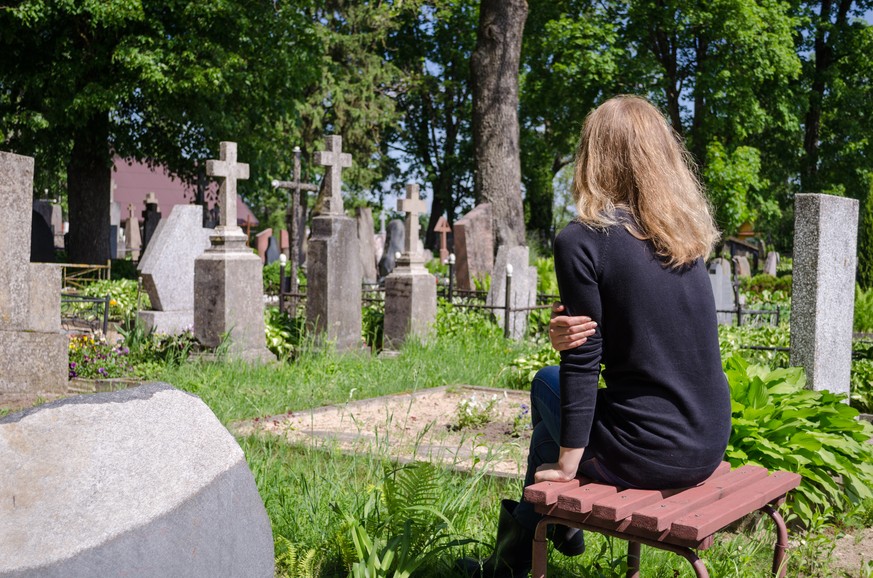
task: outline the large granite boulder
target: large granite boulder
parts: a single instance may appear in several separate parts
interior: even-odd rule
[[[274,555],[270,522],[239,444],[199,398],[158,382],[123,391],[73,397],[0,418],[0,565],[0,576],[59,578],[126,576],[130,577],[273,577]]]

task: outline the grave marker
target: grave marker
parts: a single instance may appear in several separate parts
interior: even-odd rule
[[[455,251],[457,262],[455,269],[457,286],[459,290],[471,291],[475,289],[474,279],[482,279],[491,274],[494,263],[494,254],[491,205],[486,202],[477,206],[455,223],[454,239]]]
[[[360,207],[356,209],[356,216],[362,273],[362,279],[364,283],[371,284],[376,284],[378,275],[377,270],[376,250],[374,242],[372,210],[368,207]]]
[[[452,230],[445,216],[441,216],[437,222],[434,229],[435,232],[440,233],[440,262],[444,264],[447,262],[449,253],[447,241],[447,235],[451,233]]]
[[[351,156],[342,152],[342,137],[329,135],[326,139],[326,151],[316,152],[316,162],[329,167],[325,175],[325,192],[330,195],[325,201],[325,212],[313,218],[311,234],[308,245],[307,266],[308,283],[306,309],[307,324],[317,339],[333,343],[338,352],[353,351],[361,349],[362,305],[362,273],[358,237],[357,222],[344,214],[341,193],[341,168],[351,166]]]
[[[730,312],[736,310],[736,303],[734,290],[732,280],[730,262],[723,258],[716,258],[709,264],[708,269],[709,277],[713,293],[715,303],[717,322],[720,324],[731,325],[733,321],[733,313]]]
[[[291,293],[298,293],[297,269],[303,261],[303,246],[305,239],[304,227],[306,214],[306,208],[308,204],[306,192],[319,190],[316,185],[301,182],[301,147],[295,146],[293,150],[294,155],[293,176],[293,181],[282,181],[276,180],[272,181],[272,187],[286,189],[291,192],[291,199],[286,215],[290,248],[288,254],[291,266],[289,274],[291,282]]]
[[[486,301],[487,305],[494,307],[504,307],[506,303],[506,291],[507,281],[506,266],[511,265],[513,270],[511,286],[510,303],[510,308],[530,308],[536,304],[537,269],[529,265],[529,248],[524,246],[504,247],[499,248],[492,274],[492,280]],[[529,310],[511,312],[509,322],[509,337],[518,340],[523,339],[527,333]],[[504,326],[505,309],[497,309],[493,310],[500,326]]]
[[[247,237],[236,223],[236,181],[248,178],[249,166],[237,162],[236,142],[221,142],[220,160],[207,160],[207,175],[220,177],[222,181],[219,191],[220,221],[210,238],[211,246],[195,260],[194,291],[194,333],[199,342],[208,347],[217,347],[228,334],[230,341],[228,352],[229,357],[253,361],[268,361],[276,358],[266,349],[264,320],[263,269],[259,258],[246,247]]]
[[[133,261],[138,261],[140,257],[140,252],[142,248],[141,236],[139,222],[135,212],[136,206],[132,204],[128,204],[128,216],[124,227],[127,249]]]
[[[69,338],[61,331],[60,313],[61,272],[55,265],[29,262],[30,252],[31,223],[33,215],[32,200],[34,159],[0,151],[0,253],[3,257],[0,261],[0,393],[67,391]]]
[[[790,364],[805,367],[809,386],[813,389],[849,394],[850,383],[857,239],[859,204],[858,200],[819,194],[798,194],[795,198],[795,225],[792,291]]]
[[[145,209],[143,213],[142,249],[145,251],[160,221],[161,217],[157,199],[154,192],[149,192],[144,201]]]
[[[397,349],[411,334],[421,339],[426,339],[432,335],[436,312],[436,280],[423,266],[424,261],[418,249],[419,214],[425,210],[424,202],[419,198],[419,184],[406,184],[407,198],[398,200],[398,210],[406,213],[404,230],[405,238],[405,250],[397,261],[397,266],[385,280],[386,293],[385,298],[384,345],[385,349]]]

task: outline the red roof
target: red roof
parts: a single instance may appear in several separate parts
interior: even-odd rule
[[[154,192],[158,202],[158,207],[163,216],[167,217],[175,205],[193,203],[197,188],[171,176],[161,167],[151,168],[144,163],[115,157],[112,179],[113,184],[112,199],[120,204],[122,221],[126,221],[128,213],[127,206],[133,203],[137,208],[137,214],[146,208],[144,201],[149,192]],[[248,221],[253,226],[258,224],[258,220],[247,205],[237,196],[237,213],[238,225],[243,226]],[[215,203],[209,199],[216,199],[219,183],[211,178],[207,188],[207,205],[211,208]]]

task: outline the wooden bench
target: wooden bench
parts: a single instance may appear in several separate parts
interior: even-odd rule
[[[797,487],[802,479],[798,474],[780,471],[769,473],[765,468],[748,465],[732,470],[727,462],[723,462],[710,478],[697,486],[678,490],[650,490],[628,489],[597,483],[581,477],[569,482],[544,482],[531,485],[524,489],[524,499],[535,505],[537,511],[545,516],[536,529],[533,550],[533,578],[545,578],[547,569],[547,527],[552,524],[560,524],[628,540],[628,578],[639,578],[640,549],[642,544],[676,553],[688,559],[698,578],[708,578],[709,574],[695,551],[710,548],[716,533],[750,513],[759,509],[769,515],[776,524],[776,539],[773,562],[773,575],[781,578],[785,574],[784,559],[787,546],[787,530],[781,515],[775,510],[784,500],[787,492]]]

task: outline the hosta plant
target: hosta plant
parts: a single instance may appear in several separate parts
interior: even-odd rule
[[[837,516],[862,500],[873,498],[873,446],[866,442],[873,436],[873,426],[858,418],[858,411],[845,403],[843,397],[827,391],[813,391],[805,389],[805,376],[801,368],[772,369],[759,365],[751,365],[739,355],[733,355],[725,361],[725,370],[731,387],[733,428],[726,454],[732,465],[755,464],[774,470],[785,470],[799,473],[803,478],[801,485],[791,495],[789,506],[804,524],[808,524],[818,515]]]

